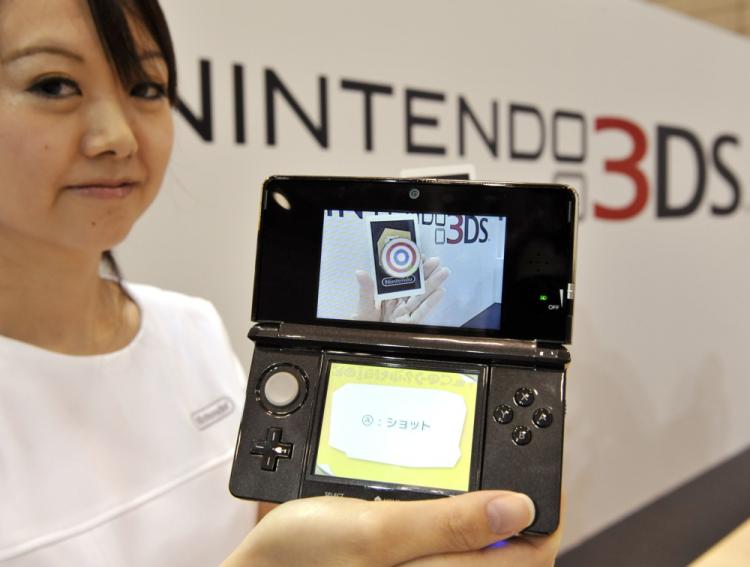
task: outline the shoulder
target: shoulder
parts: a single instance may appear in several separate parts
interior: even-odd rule
[[[198,315],[203,315],[218,316],[214,307],[208,300],[174,291],[164,289],[150,285],[129,282],[124,284],[126,288],[140,306],[144,308],[157,309],[173,311],[181,311]]]
[[[222,354],[234,356],[225,327],[216,309],[211,302],[204,299],[143,284],[126,284],[126,288],[139,307],[141,314],[141,334],[144,341],[153,345],[156,340],[170,350],[181,350],[185,354],[197,355],[201,352],[208,354],[213,352],[212,359]]]
[[[200,326],[217,330],[223,329],[223,325],[216,309],[211,302],[201,298],[144,284],[126,283],[126,288],[140,308],[145,318],[157,319],[171,322],[177,324],[189,324],[193,326]]]
[[[244,374],[233,350],[227,332],[218,312],[211,302],[204,299],[147,285],[127,283],[125,287],[138,305],[141,312],[141,330],[135,342],[138,352],[153,360],[169,361],[174,365],[184,370],[203,375],[239,376],[244,384]]]

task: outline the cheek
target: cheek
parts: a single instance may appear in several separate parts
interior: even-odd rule
[[[142,137],[141,151],[148,170],[150,185],[155,185],[157,190],[163,178],[171,155],[173,140],[173,125],[170,114],[169,119],[165,118],[157,123],[152,123],[147,126]]]
[[[54,203],[66,160],[65,151],[53,137],[46,134],[43,129],[36,129],[26,121],[20,126],[17,120],[4,120],[0,140],[0,221],[8,223],[14,218],[18,221],[31,222],[35,217],[43,214]]]
[[[0,160],[3,164],[2,172],[3,180],[10,175],[15,178],[42,177],[58,177],[64,174],[61,170],[70,157],[71,134],[69,121],[51,121],[32,112],[26,112],[21,107],[17,112],[0,112],[0,123],[2,127],[0,134]]]

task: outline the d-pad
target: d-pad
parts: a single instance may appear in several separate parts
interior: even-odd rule
[[[278,428],[267,428],[266,437],[264,440],[253,440],[253,445],[251,451],[251,455],[257,455],[262,457],[261,468],[267,471],[275,471],[278,459],[283,458],[287,459],[291,457],[293,443],[281,443],[282,429]]]

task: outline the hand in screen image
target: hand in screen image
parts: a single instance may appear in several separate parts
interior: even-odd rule
[[[430,257],[423,263],[423,270],[425,278],[425,293],[407,298],[385,300],[378,303],[375,299],[375,283],[367,272],[360,270],[355,272],[359,287],[359,299],[357,313],[353,316],[353,320],[386,322],[408,324],[418,324],[439,304],[445,292],[442,285],[451,273],[449,268],[440,265],[440,257]]]

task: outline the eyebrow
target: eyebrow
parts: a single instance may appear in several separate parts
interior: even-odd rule
[[[48,54],[62,56],[80,63],[85,63],[84,57],[63,47],[50,45],[50,46],[41,45],[39,46],[32,46],[16,50],[12,52],[7,56],[0,59],[0,63],[7,64],[22,58],[40,54]],[[160,50],[151,50],[138,55],[141,60],[155,59],[156,58],[165,59]]]
[[[50,45],[40,45],[36,46],[31,46],[19,49],[12,52],[7,56],[3,57],[1,61],[4,64],[10,63],[22,58],[40,54],[49,54],[61,56],[68,58],[80,63],[84,63],[84,58],[80,55],[62,47]]]

